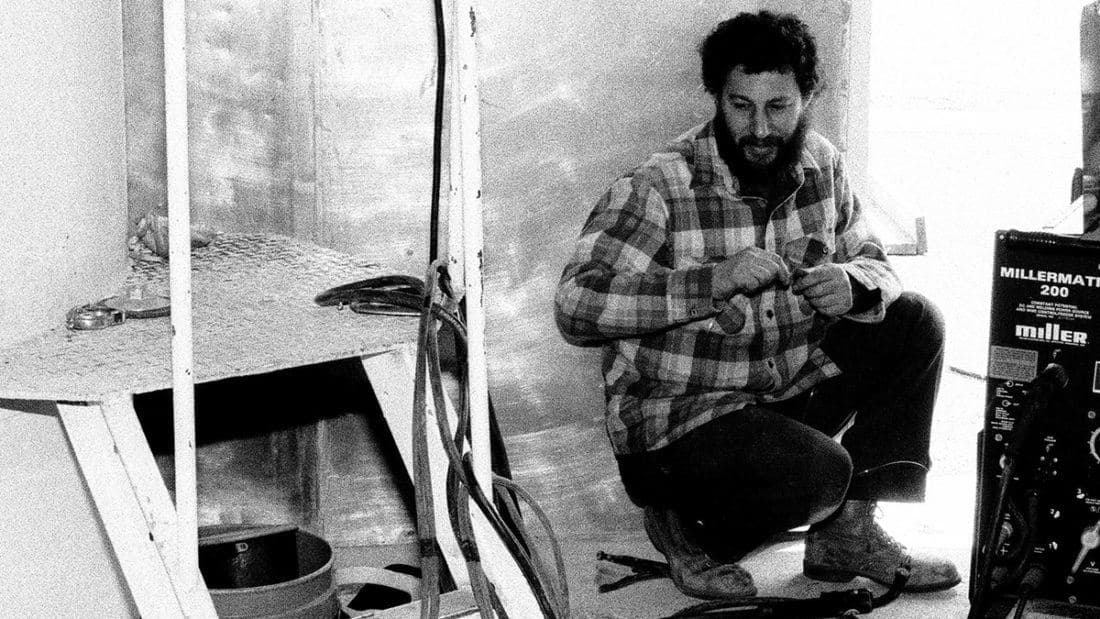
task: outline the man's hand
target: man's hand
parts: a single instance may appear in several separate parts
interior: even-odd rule
[[[816,267],[796,270],[791,290],[796,294],[801,294],[815,311],[823,315],[831,317],[839,316],[851,310],[854,300],[851,284],[847,272],[838,265],[830,263]]]
[[[726,300],[735,294],[752,294],[774,283],[784,287],[789,286],[791,282],[790,272],[778,254],[756,247],[749,247],[740,251],[733,256],[716,264],[713,274],[712,285],[713,297]]]

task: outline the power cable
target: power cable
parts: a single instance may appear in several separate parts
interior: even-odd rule
[[[444,98],[446,71],[446,39],[442,0],[434,0],[436,43],[436,83],[434,107],[432,161],[432,191],[430,203],[429,242],[429,264],[438,258],[441,178],[442,174],[442,149]]]

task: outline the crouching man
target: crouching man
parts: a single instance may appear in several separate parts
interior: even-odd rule
[[[869,228],[835,147],[808,127],[808,111],[819,83],[815,42],[804,24],[793,15],[743,14],[719,24],[700,46],[703,83],[717,104],[714,119],[689,131],[611,185],[587,220],[556,292],[556,319],[570,343],[603,345],[607,430],[628,496],[644,510],[645,527],[655,547],[669,560],[675,585],[690,596],[717,598],[755,594],[751,576],[737,562],[775,533],[808,524],[803,572],[814,579],[843,582],[860,575],[888,585],[900,563],[910,559],[913,572],[906,589],[926,591],[953,587],[961,579],[950,561],[912,553],[881,529],[875,519],[876,501],[922,501],[928,467],[931,420],[943,358],[943,319],[926,298],[903,291],[879,240]],[[846,426],[840,443],[833,439]]]

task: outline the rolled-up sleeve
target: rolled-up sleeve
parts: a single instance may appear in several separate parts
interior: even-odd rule
[[[635,337],[713,315],[717,312],[711,289],[713,265],[700,265],[678,269],[673,269],[667,233],[669,213],[665,200],[649,181],[639,176],[626,176],[615,182],[597,204],[584,227],[571,259],[564,269],[555,297],[555,317],[564,338],[573,343],[588,343],[614,338]]]

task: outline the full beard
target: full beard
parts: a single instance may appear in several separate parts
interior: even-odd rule
[[[808,114],[803,114],[792,133],[786,137],[773,135],[762,138],[750,135],[740,138],[728,148],[723,148],[723,155],[731,169],[737,176],[752,182],[766,182],[799,161],[809,128]],[[775,155],[766,161],[748,155],[752,147],[764,147],[774,149]],[[720,113],[718,121],[720,127],[725,130],[725,122]],[[732,142],[732,137],[727,134],[728,141]]]

